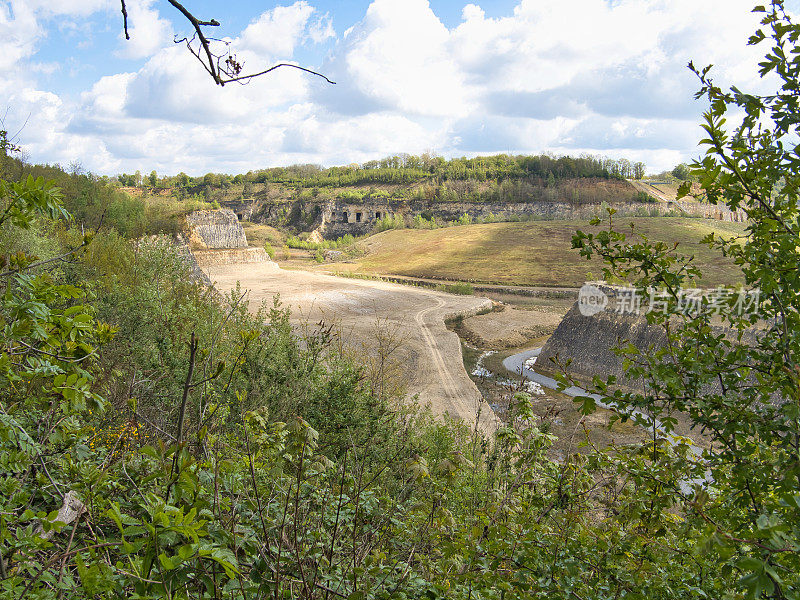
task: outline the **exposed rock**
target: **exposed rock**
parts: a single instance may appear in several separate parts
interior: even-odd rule
[[[564,317],[546,343],[536,363],[538,370],[557,370],[555,359],[562,365],[571,360],[568,371],[578,379],[589,380],[596,374],[605,379],[609,375],[615,375],[621,383],[631,386],[637,384],[626,380],[623,365],[623,357],[617,356],[611,349],[615,347],[625,347],[629,342],[644,352],[649,348],[662,348],[666,343],[666,336],[663,328],[649,324],[643,316],[620,314],[609,310],[605,310],[591,316],[582,315],[577,301]],[[612,296],[613,290],[604,288],[603,291]]]
[[[231,209],[226,209],[196,211],[186,216],[190,249],[202,249],[247,248],[248,244],[244,231],[236,215]]]
[[[275,226],[289,226],[301,231],[311,231],[310,240],[318,242],[324,239],[335,239],[348,234],[356,236],[370,234],[384,217],[393,217],[404,221],[407,226],[411,226],[415,217],[433,218],[439,223],[455,221],[467,215],[474,221],[486,222],[540,220],[586,220],[594,216],[605,214],[605,203],[538,200],[511,203],[503,202],[444,202],[440,201],[375,198],[358,201],[340,199],[332,200],[301,200],[286,202],[262,203],[257,210],[250,209],[252,221]],[[621,201],[609,204],[617,211],[617,216],[624,217],[689,214],[706,218],[726,220],[742,220],[739,215],[704,204],[650,203]]]
[[[624,357],[615,354],[612,348],[623,348],[631,344],[645,355],[665,347],[667,343],[666,331],[663,326],[648,323],[645,315],[620,314],[613,310],[603,310],[591,316],[583,315],[577,301],[562,320],[543,348],[536,363],[536,371],[551,372],[560,370],[556,363],[562,366],[577,380],[590,381],[596,374],[604,380],[610,375],[616,376],[619,386],[641,390],[644,382],[631,380],[626,375],[623,366]],[[756,345],[760,328],[755,327],[743,332],[739,342],[736,333],[720,325],[712,325],[712,332],[716,335],[726,335],[734,343]],[[709,393],[721,393],[718,382],[712,382],[703,388]],[[615,288],[602,286],[602,291],[612,300],[616,293]]]
[[[209,267],[230,264],[263,263],[270,263],[272,262],[264,248],[252,247],[254,248],[234,248],[199,250],[193,250],[191,253],[195,262],[201,269]]]

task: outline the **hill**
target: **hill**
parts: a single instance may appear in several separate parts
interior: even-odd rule
[[[601,264],[597,261],[586,261],[571,249],[571,237],[577,229],[590,230],[600,228],[587,226],[586,221],[536,221],[519,223],[496,223],[460,226],[432,230],[408,229],[387,231],[364,240],[360,245],[364,254],[351,262],[336,266],[342,270],[358,273],[375,273],[512,285],[579,286],[589,278],[601,276]],[[636,231],[656,240],[678,243],[678,251],[695,256],[705,275],[702,282],[704,286],[730,285],[741,281],[741,274],[730,259],[724,258],[697,241],[711,232],[725,237],[744,232],[744,224],[678,217],[624,218],[618,222],[621,231],[633,222]]]

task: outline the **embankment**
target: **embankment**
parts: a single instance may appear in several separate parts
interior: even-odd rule
[[[577,301],[563,318],[543,348],[536,365],[537,370],[551,373],[560,370],[559,365],[566,366],[566,370],[579,381],[590,381],[596,374],[604,379],[613,374],[621,384],[631,387],[637,383],[626,378],[622,358],[613,352],[613,348],[626,346],[630,343],[644,353],[651,348],[663,348],[667,341],[663,328],[649,324],[643,316],[617,314],[611,311],[604,311],[592,316],[581,315]]]

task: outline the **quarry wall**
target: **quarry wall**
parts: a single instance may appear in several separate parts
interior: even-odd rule
[[[603,380],[612,375],[616,377],[619,386],[642,391],[644,382],[627,378],[623,366],[624,358],[615,354],[611,348],[627,346],[630,342],[644,354],[667,346],[667,337],[663,327],[649,324],[643,315],[619,314],[612,310],[604,310],[592,316],[582,315],[577,301],[564,317],[543,348],[536,362],[536,370],[548,374],[562,371],[558,365],[566,366],[566,370],[578,381],[589,382],[597,375]],[[713,335],[727,335],[732,343],[742,343],[753,346],[757,344],[759,329],[753,328],[743,331],[739,340],[738,333],[720,325],[712,326]],[[708,393],[719,394],[722,390],[717,381],[707,384],[703,389]],[[602,286],[602,290],[609,298],[609,305],[614,305],[615,289]]]
[[[247,248],[248,244],[244,231],[236,214],[228,208],[224,209],[196,211],[187,215],[186,221],[189,248],[194,249]]]
[[[192,253],[194,260],[201,269],[212,266],[218,266],[228,264],[255,263],[265,263],[272,262],[264,248],[255,248],[212,249],[202,250],[193,250]]]
[[[670,203],[678,206],[680,211],[688,215],[717,220],[737,222],[743,222],[747,220],[746,214],[744,210],[740,209],[733,211],[725,206],[706,204],[695,202],[685,202],[678,201]]]
[[[336,199],[320,201],[311,200],[263,203],[255,208],[252,204],[236,204],[240,218],[249,218],[255,222],[275,226],[292,226],[301,231],[313,231],[322,238],[333,239],[349,234],[354,236],[365,235],[372,232],[380,220],[387,216],[401,217],[407,226],[411,226],[415,217],[433,218],[440,223],[457,220],[466,214],[474,220],[510,221],[517,220],[585,220],[605,213],[604,204],[563,201],[536,201],[512,203],[490,202],[445,202],[426,200],[370,199],[357,202]],[[637,216],[678,215],[685,212],[664,203],[625,202],[608,205],[617,210],[617,216]]]
[[[577,301],[564,317],[543,348],[536,364],[537,370],[548,371],[559,371],[556,363],[564,365],[568,360],[572,361],[567,370],[578,379],[588,381],[597,374],[604,379],[610,375],[616,376],[623,385],[634,387],[639,382],[627,381],[623,367],[623,357],[617,356],[611,349],[615,347],[626,346],[629,342],[644,352],[651,347],[658,348],[665,347],[667,340],[663,328],[649,324],[643,316],[625,315],[606,310],[592,316],[585,316],[580,312]],[[603,289],[609,295],[609,290]]]
[[[184,255],[195,276],[204,283],[211,284],[202,269],[209,267],[229,264],[248,263],[265,263],[272,262],[264,248],[250,248],[237,214],[227,208],[215,210],[196,211],[186,216],[186,235],[179,235],[176,241],[180,252]]]

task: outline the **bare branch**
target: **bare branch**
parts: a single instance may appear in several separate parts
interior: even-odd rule
[[[331,85],[336,83],[323,74],[308,68],[288,63],[281,63],[249,75],[242,75],[244,66],[230,50],[228,41],[207,37],[203,31],[202,27],[220,27],[220,22],[215,19],[201,20],[196,17],[177,0],[166,0],[191,23],[194,32],[191,36],[175,37],[174,43],[185,43],[188,49],[198,60],[217,85],[222,86],[228,83],[236,82],[247,85],[253,78],[268,74],[282,67],[290,67],[322,78]],[[126,0],[121,0],[123,18],[126,39],[130,39],[128,32]],[[212,49],[212,42],[218,42],[225,45],[225,52],[217,55]],[[199,47],[193,47],[192,42],[198,41]]]
[[[337,83],[320,73],[304,67],[288,63],[280,63],[258,73],[227,79],[225,83],[247,80],[269,73],[281,67],[289,67],[297,69],[320,77],[329,83],[334,85]]]
[[[126,40],[130,40],[130,36],[128,30],[128,16],[126,8],[126,4],[125,0],[121,0],[121,12],[123,16],[123,20],[124,30]]]
[[[168,2],[183,14],[190,22],[194,28],[201,44],[207,56],[208,60],[207,70],[209,70],[213,78],[218,85],[224,85],[215,68],[213,55],[210,49],[209,43],[202,31],[201,27],[204,25],[219,26],[219,23],[215,20],[205,22],[201,22],[193,15],[181,4],[175,0],[168,0]]]

